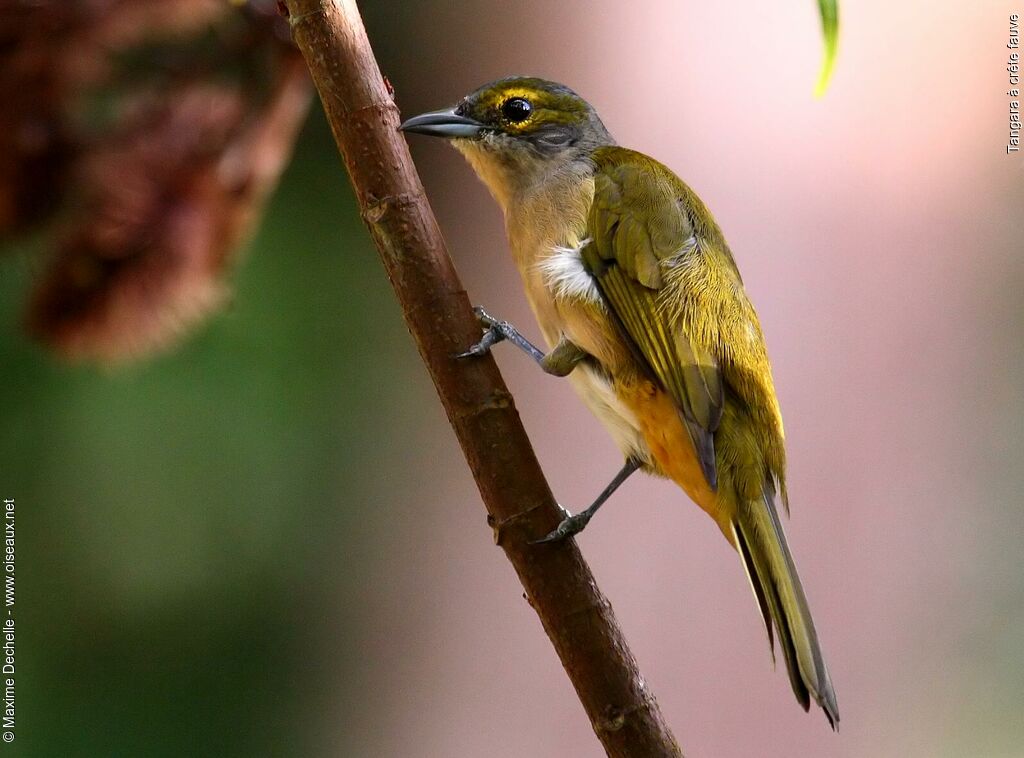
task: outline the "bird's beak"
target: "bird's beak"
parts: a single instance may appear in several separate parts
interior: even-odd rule
[[[456,114],[453,108],[421,114],[407,120],[398,128],[402,131],[449,138],[472,138],[478,136],[485,126],[473,119]]]

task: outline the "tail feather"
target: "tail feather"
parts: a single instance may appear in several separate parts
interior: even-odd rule
[[[765,589],[758,578],[758,573],[753,562],[753,558],[742,532],[734,525],[734,535],[737,547],[743,561],[744,566],[751,588],[758,603],[768,638],[773,664],[775,663],[775,649],[771,606],[765,593]]]
[[[822,655],[810,611],[772,498],[767,493],[763,499],[740,504],[733,522],[733,529],[737,546],[764,620],[774,660],[773,626],[776,631],[794,693],[804,709],[808,711],[811,697],[820,705],[833,729],[839,720],[836,698]]]

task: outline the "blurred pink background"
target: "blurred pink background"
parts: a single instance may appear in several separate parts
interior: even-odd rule
[[[514,72],[564,81],[593,103],[619,142],[660,158],[698,191],[724,228],[764,325],[787,429],[793,517],[787,526],[839,697],[842,729],[833,735],[819,711],[806,715],[795,704],[782,669],[773,672],[758,614],[739,562],[708,519],[667,481],[629,481],[579,541],[650,683],[688,756],[1024,756],[1024,584],[1017,556],[1021,539],[1021,321],[1024,157],[1007,157],[1006,42],[1011,4],[844,2],[839,59],[826,97],[811,98],[822,46],[815,3],[607,2],[480,2],[409,6],[397,17],[365,9],[372,38],[406,115],[452,103],[479,84]],[[323,675],[362,682],[363,696],[334,704],[314,718],[323,754],[425,756],[594,756],[601,749],[505,557],[492,545],[477,492],[410,342],[406,365],[411,377],[397,438],[369,442],[376,464],[402,473],[372,484],[393,528],[363,555],[375,567],[373,585],[346,599],[366,619],[354,672],[349,659]],[[471,299],[539,337],[509,260],[499,211],[458,155],[437,141],[415,140],[413,151]],[[618,451],[564,383],[545,376],[512,349],[498,349],[498,358],[556,494],[572,510],[589,502],[619,465]],[[333,659],[328,620],[321,655]]]

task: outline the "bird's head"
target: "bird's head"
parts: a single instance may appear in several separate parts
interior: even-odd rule
[[[455,107],[423,114],[406,120],[400,128],[405,131],[447,138],[463,153],[480,176],[502,203],[518,188],[528,186],[550,174],[552,169],[586,158],[596,147],[614,143],[593,107],[564,85],[537,78],[511,77],[487,84],[462,99]]]

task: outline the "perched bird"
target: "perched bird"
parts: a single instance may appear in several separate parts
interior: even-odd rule
[[[836,698],[775,503],[777,496],[787,506],[783,426],[760,324],[723,234],[706,206],[682,180],[660,163],[636,151],[617,146],[592,106],[565,86],[536,78],[512,77],[482,86],[453,108],[416,116],[402,124],[403,131],[445,137],[463,154],[502,207],[511,250],[549,351],[542,353],[509,324],[478,310],[485,334],[462,357],[483,354],[502,339],[516,344],[551,374],[568,377],[592,412],[603,422],[626,457],[624,466],[588,510],[565,518],[555,531],[537,542],[555,542],[581,530],[617,487],[638,469],[673,480],[715,521],[741,558],[759,606],[773,652],[776,633],[797,699],[806,711],[813,697],[834,728],[839,719]]]

